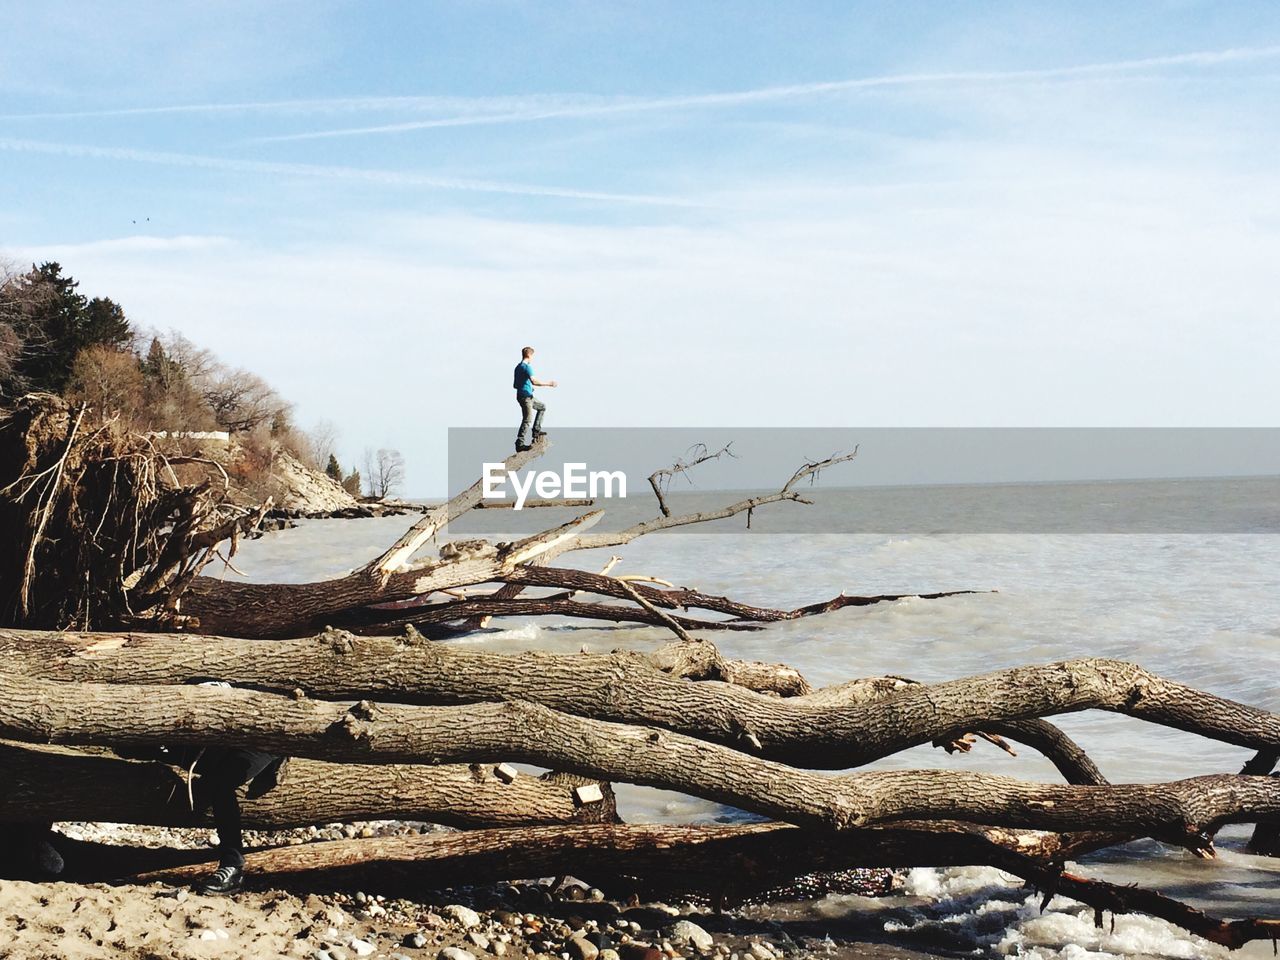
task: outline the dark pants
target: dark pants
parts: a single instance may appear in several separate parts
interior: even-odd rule
[[[198,809],[207,804],[211,807],[219,840],[219,857],[221,866],[243,867],[245,861],[242,835],[241,814],[237,791],[240,786],[251,781],[278,760],[277,756],[263,752],[236,748],[209,748],[199,760],[195,768],[198,775],[194,790]]]
[[[534,436],[542,432],[542,422],[545,411],[545,405],[531,396],[517,394],[517,401],[522,411],[522,419],[516,439],[517,446],[531,444],[532,440],[529,435],[531,425]]]
[[[0,878],[42,881],[54,879],[62,874],[65,866],[62,856],[54,845],[55,836],[50,828],[52,824],[44,822],[6,824],[0,832]]]

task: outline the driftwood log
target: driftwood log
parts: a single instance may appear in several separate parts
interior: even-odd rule
[[[572,596],[518,597],[534,581],[520,576],[526,568],[545,567],[565,552],[597,546],[622,544],[650,532],[731,517],[778,501],[807,502],[794,488],[826,467],[849,460],[853,453],[802,465],[779,491],[701,513],[673,517],[658,486],[654,486],[662,513],[653,520],[587,539],[585,534],[602,516],[599,510],[516,544],[487,544],[477,554],[444,547],[436,555],[415,561],[414,556],[438,538],[450,521],[483,504],[481,481],[426,514],[380,555],[346,576],[309,584],[251,584],[201,574],[219,554],[229,561],[239,535],[257,530],[271,504],[250,511],[232,504],[228,476],[217,463],[161,448],[158,439],[129,433],[93,410],[71,408],[57,397],[32,394],[0,418],[0,624],[54,629],[134,626],[198,628],[209,632],[263,638],[303,636],[331,624],[355,628],[404,623],[471,623],[491,615],[552,615],[661,624],[650,606],[720,612],[741,621],[764,622],[810,615],[889,598],[839,597],[795,611],[772,610],[684,589],[660,591],[639,605],[618,581],[601,574],[591,584],[573,571],[542,573],[545,583],[624,602],[601,603]],[[467,597],[413,611],[386,606],[487,583],[500,585],[485,598]],[[517,471],[545,453],[550,443],[543,437],[533,448],[506,458],[505,469]],[[718,621],[680,619],[689,626],[711,626]]]
[[[940,770],[890,771],[825,777],[669,731],[585,718],[523,701],[431,707],[361,701],[352,705],[243,690],[51,682],[0,671],[0,736],[28,742],[138,746],[216,742],[339,762],[432,763],[484,762],[500,757],[587,776],[676,790],[803,826],[839,830],[902,819],[960,819],[984,824],[1047,830],[1097,830],[1143,835],[1209,831],[1228,823],[1280,819],[1280,781],[1270,777],[1212,775],[1161,784],[1045,785],[1000,776]]]
[[[29,676],[65,681],[177,684],[216,677],[243,686],[305,691],[313,697],[358,699],[367,694],[386,700],[424,704],[457,704],[512,700],[539,703],[562,711],[614,721],[657,726],[799,766],[832,769],[854,767],[924,742],[954,743],[979,724],[960,723],[952,730],[924,727],[899,729],[892,715],[885,719],[873,705],[919,685],[859,683],[824,692],[780,699],[755,692],[753,682],[775,690],[778,676],[799,676],[780,666],[726,661],[708,644],[673,644],[655,654],[499,655],[444,645],[358,637],[336,632],[302,640],[260,641],[154,634],[87,635],[0,631],[0,658]],[[991,716],[978,718],[983,728],[1025,743],[1048,755],[1070,783],[1106,782],[1085,752],[1059,731],[1041,720]],[[689,684],[689,676],[732,679],[731,683]]]
[[[611,786],[600,782],[603,801],[585,806],[577,802],[573,790],[587,780],[562,774],[519,776],[507,783],[494,773],[494,764],[449,765],[337,764],[294,757],[289,760],[272,790],[242,802],[243,823],[252,828],[275,829],[354,820],[397,819],[428,822],[464,828],[611,822],[617,819]],[[100,821],[176,826],[212,826],[210,811],[192,812],[183,771],[163,763],[125,759],[108,753],[89,753],[74,749],[0,741],[0,768],[5,774],[0,790],[0,822],[29,822],[37,812],[43,821]]]
[[[1,634],[7,670],[0,674],[0,734],[20,741],[135,746],[216,741],[260,747],[294,756],[365,765],[488,763],[500,758],[571,771],[578,775],[675,789],[804,826],[813,839],[926,820],[944,834],[956,820],[1010,830],[1092,835],[1095,846],[1149,834],[1210,855],[1209,835],[1225,822],[1280,822],[1280,781],[1264,775],[1219,775],[1155,785],[1109,785],[1095,774],[1065,787],[941,770],[820,776],[753,753],[807,757],[815,742],[842,751],[839,766],[868,757],[868,742],[886,750],[1004,724],[1040,722],[1040,715],[1091,708],[1117,711],[1257,749],[1259,774],[1280,746],[1280,718],[1114,661],[1074,661],[931,685],[878,677],[789,697],[762,694],[730,682],[690,678],[733,675],[734,667],[706,643],[676,643],[650,655],[501,656],[414,642],[360,638],[337,632],[299,641],[248,641],[186,636],[8,632]],[[1226,944],[1269,934],[1273,927],[1258,921],[1220,922],[1158,896],[1096,884],[1031,856],[1014,871],[1044,887],[1116,910],[1138,909],[1168,918]],[[213,674],[284,693],[189,686],[182,682]],[[361,692],[405,702],[345,702]],[[745,738],[740,732],[744,716],[756,724]]]
[[[445,645],[360,637],[334,632],[305,640],[273,642],[151,634],[85,635],[0,631],[0,649],[9,672],[56,680],[176,685],[213,676],[239,685],[303,691],[327,699],[357,699],[366,694],[383,700],[422,704],[464,704],[491,701],[522,701],[592,718],[663,728],[799,767],[847,769],[917,745],[960,737],[972,730],[1089,709],[1108,710],[1257,750],[1280,748],[1280,717],[1161,677],[1124,661],[1086,659],[1012,669],[933,685],[901,684],[888,695],[869,696],[866,683],[819,695],[773,698],[734,683],[689,683],[636,654],[494,654]],[[1098,775],[1077,768],[1067,779],[1098,783]],[[676,650],[695,645],[700,656],[715,658],[711,645],[675,644]],[[1019,739],[1016,726],[1007,735]]]
[[[505,878],[573,875],[621,895],[640,887],[647,894],[695,893],[726,901],[738,901],[797,879],[797,869],[823,872],[915,864],[962,865],[1004,860],[1004,854],[1014,854],[1043,865],[1083,855],[1097,843],[1092,834],[1068,835],[941,822],[861,829],[838,835],[817,834],[777,823],[724,826],[648,825],[625,824],[476,831],[280,847],[251,854],[250,866],[259,882],[304,885],[308,882],[358,884],[376,878],[379,887],[432,888],[444,878],[452,885],[491,882]],[[183,865],[141,875],[139,881],[185,882],[200,876],[204,866]]]
[[[201,576],[184,587],[181,610],[203,632],[267,639],[304,636],[329,626],[382,629],[399,624],[426,625],[452,621],[475,625],[497,615],[552,615],[647,623],[669,623],[653,613],[652,606],[685,610],[699,609],[728,615],[736,625],[786,620],[922,594],[905,594],[864,597],[842,595],[790,611],[756,606],[686,588],[656,590],[603,575],[548,568],[554,559],[570,551],[622,545],[649,533],[734,517],[777,502],[809,503],[795,488],[799,483],[855,456],[851,453],[801,465],[778,492],[747,498],[714,510],[673,516],[660,495],[660,516],[620,530],[588,534],[604,513],[594,510],[558,527],[513,544],[482,544],[476,552],[449,552],[415,562],[412,558],[444,530],[449,522],[481,504],[481,481],[426,514],[382,554],[355,571],[337,579],[300,584],[251,584]],[[443,591],[456,598],[456,590],[489,583],[502,585],[486,595],[404,606],[405,602]],[[543,437],[531,449],[507,458],[504,468],[514,472],[546,452],[550,443]],[[584,591],[627,602],[639,591],[647,603],[608,605],[575,598]],[[519,596],[528,586],[564,587],[570,594],[530,599]],[[725,621],[680,618],[676,621],[682,628],[732,629]],[[969,591],[923,594],[937,599]]]
[[[1063,872],[1056,864],[1097,847],[1094,837],[996,829],[955,822],[906,823],[833,835],[811,834],[783,824],[702,827],[616,825],[522,828],[318,843],[261,850],[247,855],[247,866],[254,884],[324,892],[336,886],[417,895],[422,889],[523,876],[573,874],[620,896],[636,892],[651,896],[700,895],[719,905],[774,894],[785,897],[800,865],[810,865],[827,872],[882,865],[992,865],[1023,879],[1048,902],[1060,894],[1094,907],[1100,925],[1106,913],[1140,912],[1165,919],[1212,942],[1235,948],[1254,940],[1280,936],[1280,923],[1268,919],[1219,919],[1160,894]],[[89,883],[107,877],[145,883],[184,884],[204,878],[212,865],[207,851],[129,848],[64,840],[59,842],[78,866],[75,877]]]

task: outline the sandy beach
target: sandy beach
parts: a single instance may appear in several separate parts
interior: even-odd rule
[[[580,917],[584,912],[601,918],[617,912],[610,903],[559,902],[550,910],[519,912],[516,905],[473,911],[463,904],[368,900],[362,903],[352,894],[298,896],[282,890],[248,891],[229,897],[211,897],[156,883],[148,886],[0,881],[0,956],[17,960],[204,960],[257,960],[261,958],[429,958],[433,960],[447,947],[458,948],[477,958],[501,956],[611,960],[606,950],[574,944],[575,927],[608,937],[622,960],[678,956],[699,957],[863,957],[903,960],[944,954],[926,954],[889,945],[825,939],[812,934],[788,933],[785,924],[691,914],[691,919],[714,937],[715,945],[704,952],[674,933],[679,917],[651,908],[634,908],[612,921]],[[637,946],[652,943],[661,954]],[[467,960],[459,954],[447,954],[447,960]]]

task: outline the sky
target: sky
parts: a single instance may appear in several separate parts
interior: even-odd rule
[[[1280,7],[1270,3],[489,2],[23,3],[0,1],[0,256],[20,265],[56,258],[88,294],[115,298],[139,327],[173,330],[264,377],[293,403],[298,424],[334,423],[343,460],[358,463],[366,448],[395,447],[406,455],[409,496],[443,492],[449,427],[511,426],[519,420],[509,381],[522,345],[535,345],[549,427],[1277,426],[1280,354]]]

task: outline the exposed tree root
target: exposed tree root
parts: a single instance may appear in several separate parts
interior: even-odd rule
[[[48,628],[117,626],[123,623],[174,623],[172,600],[215,557],[218,544],[228,540],[233,554],[237,537],[260,522],[261,512],[241,509],[228,502],[225,476],[205,462],[162,453],[148,438],[127,432],[113,421],[89,423],[83,409],[73,413],[61,398],[35,393],[19,400],[15,408],[0,417],[0,623]]]

